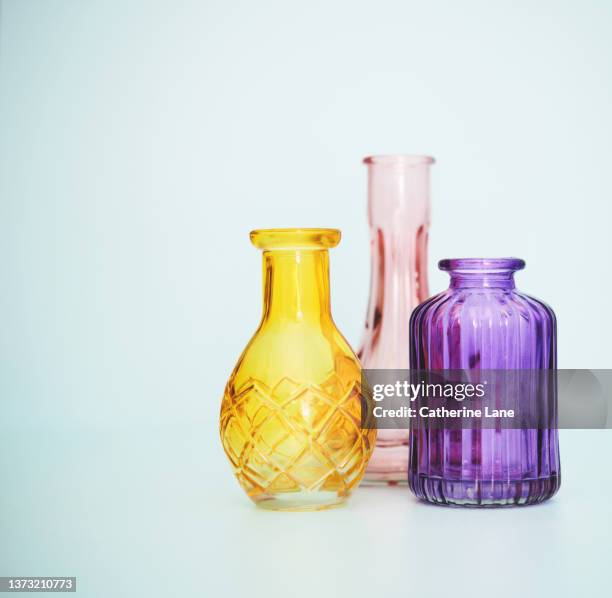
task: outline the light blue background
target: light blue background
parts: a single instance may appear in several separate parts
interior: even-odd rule
[[[83,595],[110,595],[106,575],[130,589],[129,572],[151,570],[171,588],[162,567],[182,578],[182,591],[213,587],[260,591],[296,535],[311,534],[300,546],[305,571],[352,576],[372,551],[384,551],[385,526],[396,522],[392,581],[386,586],[370,571],[371,586],[353,581],[345,587],[368,590],[405,583],[414,567],[450,589],[476,587],[476,582],[445,576],[443,568],[422,569],[444,551],[447,563],[465,552],[475,556],[454,563],[454,576],[475,566],[483,552],[499,551],[504,558],[486,560],[492,576],[497,562],[511,563],[488,582],[510,593],[517,569],[557,546],[536,586],[571,571],[578,536],[583,558],[597,563],[611,535],[598,522],[609,514],[610,480],[597,478],[610,449],[610,436],[564,436],[566,485],[552,508],[475,516],[420,507],[404,492],[369,501],[358,491],[351,509],[323,515],[284,537],[270,515],[254,511],[232,478],[216,435],[222,386],[260,318],[260,255],[247,241],[250,228],[281,226],[335,226],[343,229],[343,242],[331,254],[334,319],[352,344],[358,345],[367,301],[369,265],[363,156],[372,153],[430,153],[439,160],[432,170],[431,292],[443,289],[447,278],[434,267],[440,257],[516,255],[527,260],[527,269],[517,277],[521,289],[549,302],[558,313],[560,367],[609,368],[612,176],[612,2],[478,1],[115,1],[3,0],[0,5],[0,465],[0,574],[79,575]],[[366,517],[376,517],[377,499],[390,514],[368,537],[350,533]],[[254,538],[271,530],[276,548],[259,556]],[[239,581],[229,564],[234,553],[253,570]],[[329,549],[308,563],[322,545],[333,546],[338,559],[334,570]],[[298,589],[312,595],[318,584],[302,582]],[[592,457],[592,470],[583,468],[579,455]],[[585,553],[594,532],[602,543]],[[595,504],[600,509],[588,520],[581,519]],[[572,586],[565,578],[556,590]]]

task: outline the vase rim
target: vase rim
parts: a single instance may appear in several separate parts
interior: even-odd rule
[[[511,257],[503,258],[459,258],[443,259],[439,261],[438,265],[439,269],[444,271],[475,272],[518,271],[525,267],[525,261],[519,258]]]
[[[275,228],[273,229],[257,229],[250,232],[250,238],[253,245],[259,249],[268,250],[278,250],[315,249],[325,250],[337,246],[341,238],[341,232],[339,229],[327,228]]]
[[[411,154],[390,154],[386,155],[373,155],[367,156],[363,159],[363,163],[369,165],[379,164],[384,165],[391,165],[412,166],[427,165],[435,163],[435,159],[431,156],[427,155]]]

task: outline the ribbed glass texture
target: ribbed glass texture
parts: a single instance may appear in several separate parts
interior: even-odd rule
[[[449,272],[451,279],[450,288],[419,305],[411,315],[411,368],[438,370],[535,370],[556,368],[556,319],[553,310],[542,302],[516,291],[513,272],[524,268],[524,261],[515,258],[442,260],[438,267]],[[471,506],[527,505],[540,502],[554,495],[560,484],[560,469],[556,409],[552,410],[550,428],[538,429],[456,429],[433,428],[423,417],[413,422],[410,434],[409,486],[418,498],[437,504]],[[530,396],[519,397],[519,402],[532,400]]]

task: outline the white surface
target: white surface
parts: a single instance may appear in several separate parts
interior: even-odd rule
[[[77,575],[79,596],[177,596],[323,597],[408,595],[413,596],[603,596],[609,593],[612,475],[609,461],[612,431],[563,431],[561,441],[563,477],[562,488],[553,500],[538,506],[492,510],[451,509],[418,503],[406,488],[359,488],[347,504],[339,509],[309,513],[278,513],[257,509],[242,492],[209,436],[210,429],[159,427],[78,431],[45,429],[3,433],[0,442],[2,473],[0,536],[0,575]]]

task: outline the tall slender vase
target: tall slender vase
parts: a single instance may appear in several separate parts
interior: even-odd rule
[[[309,510],[327,508],[343,503],[362,478],[375,441],[376,430],[361,429],[362,405],[367,406],[368,397],[362,397],[360,363],[332,319],[330,305],[328,249],[335,247],[340,239],[340,231],[333,229],[274,229],[252,231],[252,243],[263,251],[263,315],[258,329],[240,357],[227,383],[221,407],[220,430],[223,446],[239,482],[249,497],[261,507],[278,510]]]
[[[391,155],[366,157],[364,161],[368,169],[368,213],[370,229],[371,259],[371,285],[364,334],[358,355],[365,369],[409,369],[409,321],[412,310],[429,296],[427,276],[427,252],[429,217],[429,172],[434,160],[426,156]],[[407,481],[409,430],[378,430],[376,448],[367,469],[365,480],[370,483],[394,483]]]
[[[446,419],[417,418],[411,421],[409,485],[418,498],[437,504],[465,506],[497,506],[534,504],[550,498],[560,487],[560,464],[556,419],[557,409],[554,371],[556,367],[556,319],[552,309],[540,301],[521,293],[515,288],[514,273],[525,265],[522,260],[514,258],[480,259],[445,259],[438,265],[451,276],[450,288],[420,305],[413,313],[411,321],[411,366],[414,370],[465,371],[471,378],[482,382],[501,381],[484,402],[487,407],[516,407],[517,419],[505,426],[499,421],[487,422],[481,415],[471,418],[468,426],[456,428]]]

